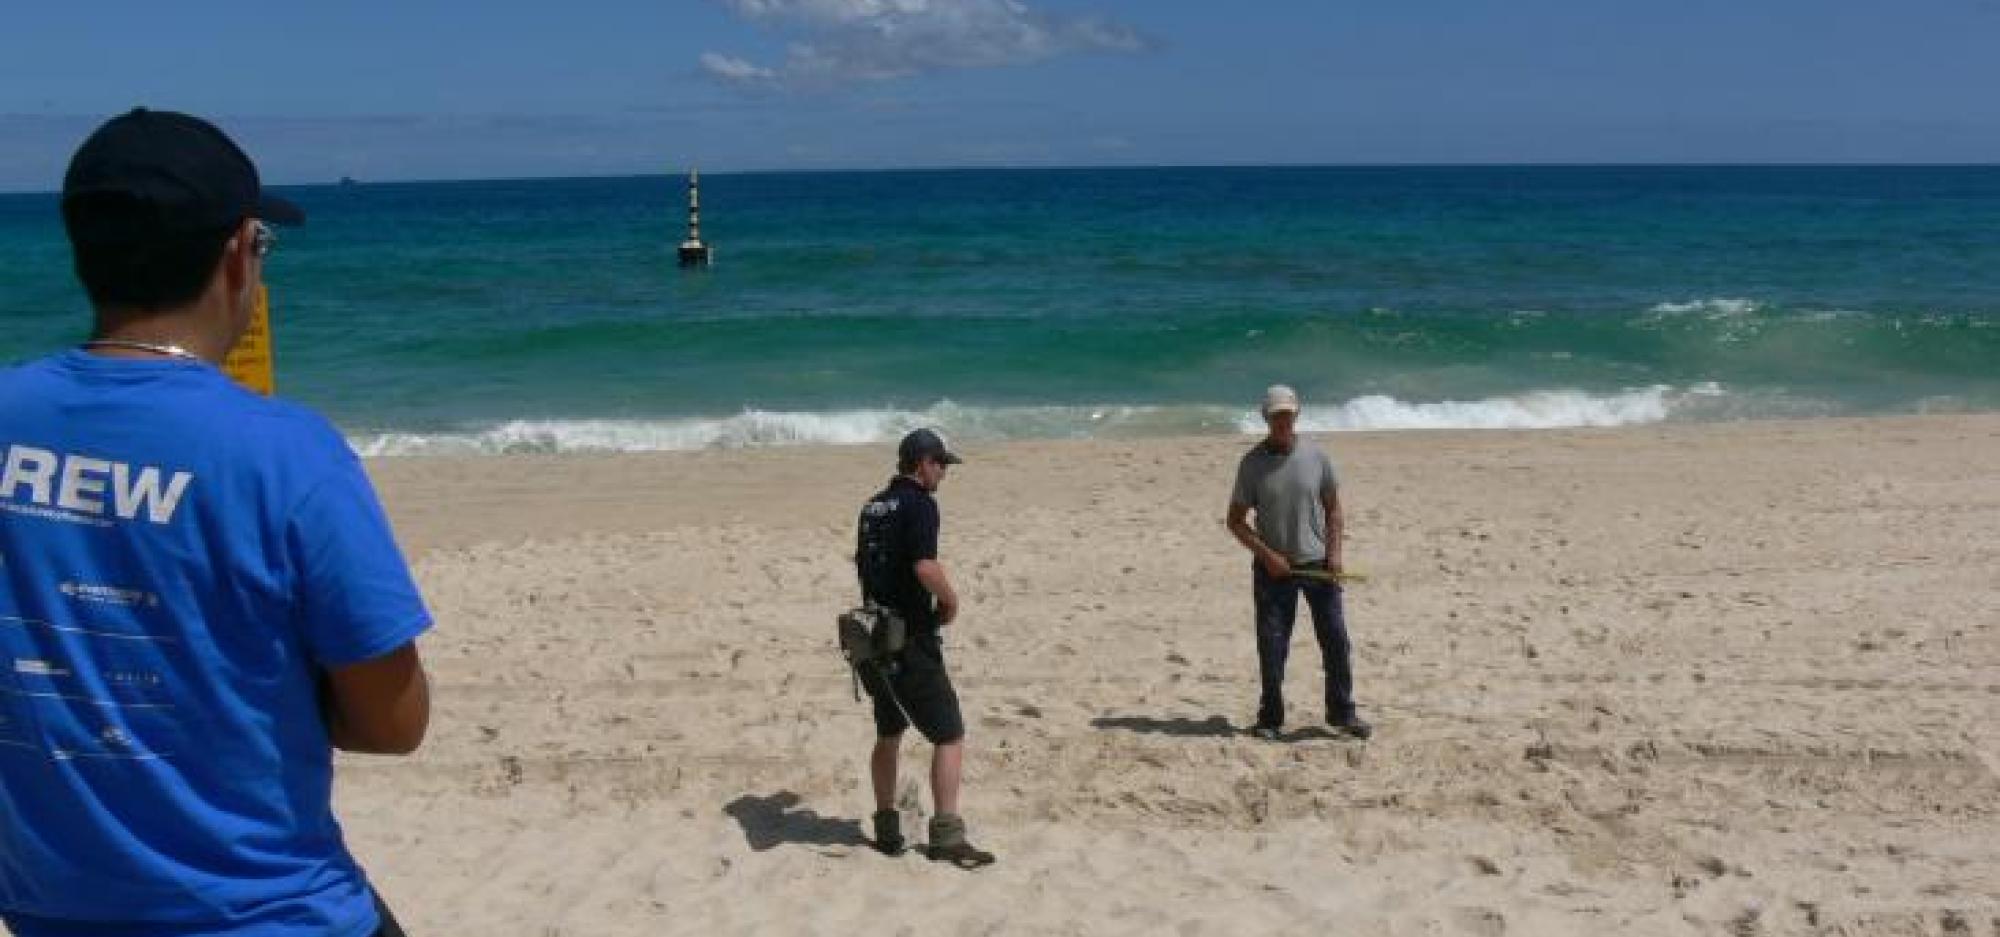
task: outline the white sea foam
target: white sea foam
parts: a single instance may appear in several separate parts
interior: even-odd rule
[[[728,417],[648,420],[519,420],[459,431],[428,433],[389,432],[356,436],[351,443],[364,456],[660,451],[749,448],[809,444],[868,444],[892,441],[916,426],[934,426],[963,441],[1027,438],[1105,438],[1262,432],[1262,421],[1254,409],[1216,405],[1124,406],[969,407],[944,400],[926,409],[861,409],[821,413],[750,410]],[[1599,396],[1575,390],[1551,390],[1476,400],[1406,401],[1386,396],[1366,396],[1329,406],[1308,406],[1300,426],[1307,431],[1430,429],[1536,429],[1620,426],[1664,421],[1686,408],[1703,409],[1727,394],[1718,384],[1700,384],[1682,390],[1660,385]]]
[[[1754,300],[1735,298],[1711,298],[1679,303],[1665,302],[1654,305],[1648,311],[1657,316],[1698,315],[1709,318],[1724,318],[1750,315],[1762,308],[1762,304]]]
[[[918,425],[918,415],[891,411],[855,411],[832,413],[750,411],[732,417],[653,420],[576,419],[516,420],[470,431],[431,433],[382,433],[353,439],[354,448],[364,456],[667,451],[809,444],[857,444],[885,439]]]
[[[1864,319],[1871,318],[1869,313],[1859,311],[1838,309],[1828,310],[1801,310],[1793,318],[1798,321],[1813,323],[1821,323]]]
[[[1712,384],[1680,392],[1663,384],[1602,397],[1572,390],[1547,390],[1514,396],[1465,401],[1409,402],[1378,395],[1358,398],[1327,410],[1305,410],[1299,426],[1306,431],[1425,429],[1544,429],[1578,427],[1608,427],[1659,422],[1669,418],[1677,401],[1688,394],[1720,393]],[[1261,418],[1251,413],[1239,425],[1246,433],[1260,430]]]

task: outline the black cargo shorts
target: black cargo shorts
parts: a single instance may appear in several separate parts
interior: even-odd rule
[[[899,737],[911,724],[933,745],[943,745],[958,741],[965,735],[958,698],[945,667],[940,634],[935,629],[911,634],[904,649],[894,657],[895,665],[885,677],[881,668],[869,667],[862,682],[873,701],[874,716],[879,738]]]

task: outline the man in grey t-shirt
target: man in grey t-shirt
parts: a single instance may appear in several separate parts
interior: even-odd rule
[[[1362,740],[1372,735],[1372,726],[1358,717],[1353,699],[1349,641],[1344,624],[1339,579],[1342,573],[1342,518],[1335,473],[1331,461],[1319,448],[1297,437],[1298,396],[1290,387],[1276,384],[1267,390],[1261,411],[1269,434],[1241,458],[1238,466],[1226,522],[1234,537],[1256,557],[1252,567],[1256,633],[1262,691],[1254,734],[1273,741],[1281,737],[1283,718],[1282,682],[1299,598],[1303,594],[1310,610],[1326,673],[1326,719],[1330,725]]]

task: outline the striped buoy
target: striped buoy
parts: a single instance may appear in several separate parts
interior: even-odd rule
[[[688,235],[678,248],[679,265],[683,267],[704,267],[709,265],[711,260],[711,248],[700,239],[699,220],[698,169],[690,171],[688,186]]]

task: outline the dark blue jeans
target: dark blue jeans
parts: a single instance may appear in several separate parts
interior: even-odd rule
[[[1355,716],[1350,663],[1350,643],[1344,623],[1341,588],[1337,584],[1293,579],[1273,579],[1260,564],[1253,563],[1256,637],[1261,679],[1261,694],[1257,719],[1259,726],[1282,726],[1285,718],[1282,686],[1299,599],[1303,594],[1310,611],[1325,670],[1325,712],[1328,719],[1338,724]]]

